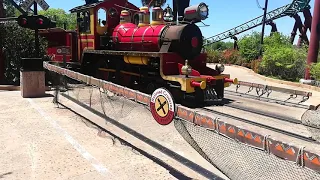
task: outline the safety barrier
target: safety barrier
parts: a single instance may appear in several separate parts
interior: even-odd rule
[[[294,144],[283,142],[268,135],[228,123],[221,119],[216,118],[207,113],[197,112],[194,110],[180,105],[176,105],[176,111],[174,123],[176,129],[187,142],[202,156],[213,165],[217,167],[231,179],[297,179],[320,179],[320,152],[315,152],[310,149]],[[97,87],[113,93],[145,106],[149,106],[151,96],[110,82],[98,79],[69,70],[52,65],[48,62],[44,62],[44,68],[48,70],[78,81],[88,85]]]

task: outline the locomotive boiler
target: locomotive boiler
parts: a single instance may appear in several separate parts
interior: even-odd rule
[[[204,2],[196,5],[187,7],[179,6],[178,15],[177,21],[173,21],[165,18],[172,16],[169,5],[164,11],[161,7],[143,7],[139,8],[130,3],[125,0],[108,0],[110,1],[97,2],[87,5],[74,8],[71,12],[77,13],[78,21],[78,54],[81,61],[81,72],[90,75],[125,86],[148,93],[152,93],[157,88],[164,87],[171,91],[176,101],[187,99],[192,99],[199,103],[208,102],[222,102],[224,95],[224,88],[229,86],[232,83],[237,83],[237,79],[230,79],[230,74],[223,74],[224,68],[223,64],[219,64],[213,69],[207,67],[207,54],[202,52],[203,44],[203,39],[201,29],[195,24],[204,20],[208,17],[208,7]],[[100,9],[105,11],[106,15],[98,18]]]
[[[125,51],[135,51],[156,52],[160,52],[161,48],[164,43],[171,43],[169,49],[165,51],[171,52],[175,52],[179,54],[183,59],[192,59],[199,55],[202,49],[203,42],[202,38],[202,34],[200,28],[193,23],[189,24],[171,25],[164,24],[162,21],[162,15],[163,11],[158,7],[153,8],[153,20],[151,25],[145,22],[142,22],[137,25],[129,22],[124,21],[116,27],[112,34],[113,40],[114,45],[115,43],[115,49]],[[149,15],[148,9],[141,8],[143,14],[142,18]],[[129,15],[124,11],[121,15],[124,17]]]

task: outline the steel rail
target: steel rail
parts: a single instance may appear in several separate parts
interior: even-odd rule
[[[310,106],[296,103],[283,101],[281,100],[270,98],[256,96],[249,94],[242,93],[238,92],[236,92],[229,90],[225,90],[225,95],[234,96],[240,96],[240,97],[252,99],[265,102],[278,104],[280,105],[292,107],[304,109],[310,109]]]
[[[235,104],[224,104],[224,106],[248,112],[255,114],[261,115],[263,116],[272,118],[286,122],[294,123],[295,124],[302,124],[302,121],[297,119],[286,116],[278,115],[273,113],[269,113],[264,111],[259,110],[247,107],[240,106]]]
[[[243,122],[257,126],[263,128],[271,130],[275,132],[276,132],[287,135],[291,137],[292,137],[309,142],[311,142],[315,143],[320,144],[320,142],[317,141],[311,137],[308,137],[297,134],[284,130],[267,125],[257,122],[253,121],[243,118],[238,117],[228,114],[220,112],[215,110],[209,109],[205,107],[199,109],[218,115],[235,120]]]

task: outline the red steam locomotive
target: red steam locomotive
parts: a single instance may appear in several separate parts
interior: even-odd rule
[[[169,7],[164,10],[159,7],[153,7],[150,13],[150,7],[144,7],[138,8],[126,0],[109,0],[107,1],[91,3],[74,8],[70,11],[77,14],[77,21],[78,27],[77,32],[65,32],[73,41],[69,40],[71,56],[68,59],[69,64],[76,63],[80,65],[79,72],[89,75],[148,93],[152,93],[157,87],[165,87],[171,91],[176,101],[190,98],[200,103],[205,102],[222,101],[224,94],[224,88],[229,86],[232,83],[237,83],[237,79],[232,80],[228,74],[221,74],[224,70],[224,66],[219,63],[214,70],[206,66],[207,58],[206,53],[202,53],[203,43],[202,34],[200,28],[195,24],[200,22],[208,17],[208,6],[204,3],[188,7],[190,4],[179,5],[179,18],[173,15],[173,19],[180,19],[173,22]],[[59,51],[59,47],[51,48],[51,52],[56,55],[54,61],[61,61],[54,51]],[[54,34],[50,33],[46,36],[51,36]],[[45,37],[45,32],[40,33]],[[75,43],[75,37],[77,37],[77,43]]]

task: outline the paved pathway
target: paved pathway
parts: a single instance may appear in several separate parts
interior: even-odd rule
[[[97,136],[98,130],[94,127],[89,126],[86,121],[70,111],[65,109],[57,108],[52,102],[52,97],[27,99],[22,98],[19,91],[0,92],[0,154],[0,179],[12,179],[16,180],[21,179],[44,179],[48,180],[53,179],[128,179],[177,179],[176,175],[163,166],[123,145],[120,142],[112,140],[111,136],[107,134],[102,137]]]

